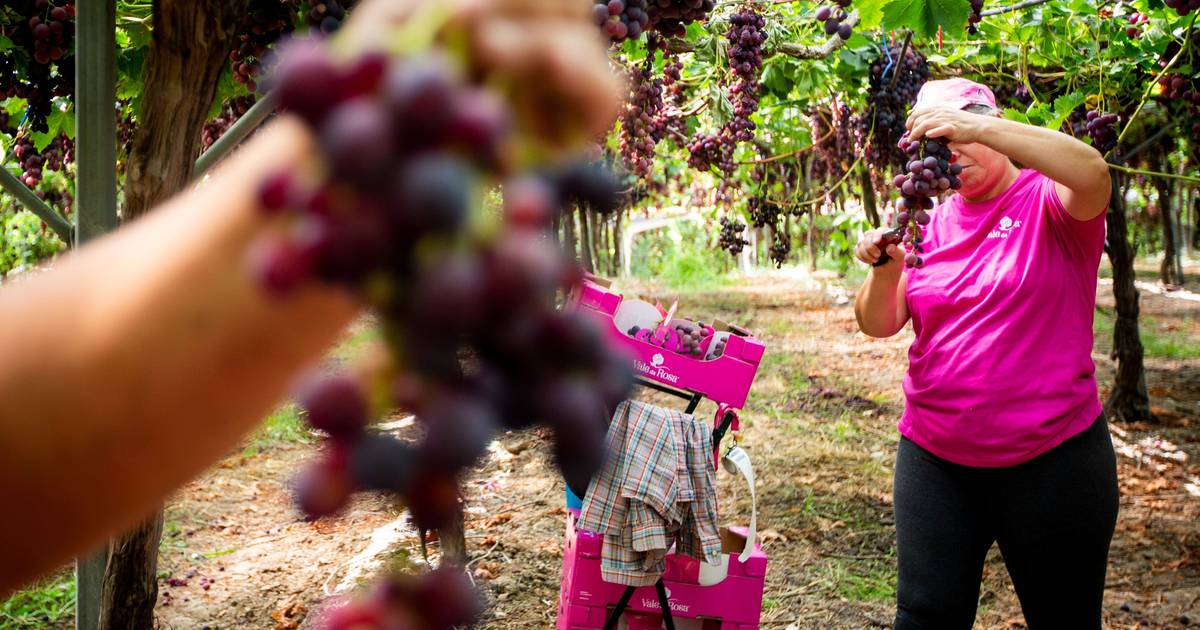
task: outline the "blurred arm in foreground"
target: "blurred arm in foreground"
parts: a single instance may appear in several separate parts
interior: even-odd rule
[[[175,489],[229,451],[279,401],[297,372],[320,357],[361,308],[345,291],[315,284],[278,299],[266,296],[246,269],[246,251],[268,224],[256,207],[260,181],[282,168],[299,167],[317,157],[311,132],[296,119],[288,115],[268,126],[216,170],[206,184],[175,197],[151,214],[60,259],[53,271],[0,289],[0,478],[0,496],[8,509],[0,524],[0,597],[137,521]],[[458,0],[450,6],[489,71],[506,79],[515,95],[531,94],[578,117],[575,128],[597,134],[611,125],[618,101],[618,81],[609,73],[604,45],[582,6],[556,0]],[[406,18],[421,1],[374,0],[361,6],[349,23],[353,45],[366,48],[384,41],[386,27]]]

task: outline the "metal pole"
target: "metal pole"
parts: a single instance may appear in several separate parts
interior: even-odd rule
[[[78,0],[76,22],[76,77],[75,96],[77,180],[76,244],[81,245],[115,229],[118,224],[117,213],[115,52],[116,0]],[[106,545],[91,556],[77,560],[76,582],[77,586],[76,630],[95,630],[99,624],[102,583],[108,556]]]
[[[73,229],[70,223],[50,207],[22,182],[15,177],[0,164],[0,186],[14,196],[23,206],[41,219],[69,246],[72,242],[72,235]]]
[[[200,177],[235,148],[249,135],[262,124],[269,115],[275,111],[277,103],[273,93],[269,93],[256,103],[225,132],[209,149],[200,156],[195,165],[193,173],[193,177]]]
[[[117,228],[116,122],[115,117],[116,94],[115,85],[115,32],[116,0],[79,0],[77,7],[76,78],[76,98],[77,216],[76,236],[79,245]]]

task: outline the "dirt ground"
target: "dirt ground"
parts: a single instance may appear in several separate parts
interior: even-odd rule
[[[743,442],[757,469],[761,539],[770,558],[762,619],[764,628],[856,629],[889,627],[894,610],[895,560],[891,478],[909,331],[887,340],[872,340],[857,332],[847,290],[835,280],[793,273],[751,278],[719,291],[681,295],[681,312],[700,317],[718,316],[751,328],[768,348],[743,416]],[[423,563],[417,536],[406,524],[402,509],[379,497],[362,497],[345,516],[313,524],[302,521],[288,499],[288,479],[316,450],[316,444],[286,443],[252,455],[240,451],[182,490],[167,509],[168,526],[161,553],[160,628],[299,628],[327,595],[350,591],[385,565]],[[1113,427],[1120,451],[1121,512],[1112,550],[1104,610],[1108,629],[1172,628],[1200,622],[1200,358],[1147,358],[1147,379],[1159,425]],[[563,487],[547,461],[546,447],[536,434],[506,435],[467,483],[469,569],[491,600],[484,629],[549,628],[554,624],[564,522]],[[1142,312],[1154,320],[1152,333],[1191,348],[1200,347],[1200,302],[1142,292]],[[1020,608],[996,549],[986,564],[977,628],[1024,628]],[[718,475],[723,521],[744,523],[749,517],[749,499],[742,483],[723,472]],[[1105,338],[1098,338],[1095,356],[1103,396],[1113,372]],[[1111,311],[1111,286],[1100,286],[1098,303]],[[678,401],[656,393],[642,397],[677,406]],[[715,409],[710,402],[697,412],[709,418]],[[436,563],[439,547],[429,544],[430,560]]]

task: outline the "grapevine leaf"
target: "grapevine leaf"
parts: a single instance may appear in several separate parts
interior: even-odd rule
[[[1085,102],[1087,96],[1080,92],[1075,92],[1068,95],[1064,95],[1056,98],[1053,104],[1053,108],[1054,116],[1042,125],[1050,129],[1058,130],[1071,114],[1074,109]]]
[[[858,13],[860,20],[858,24],[855,28],[860,30],[871,31],[880,27],[884,15],[883,11],[885,0],[858,0],[854,5],[854,9]]]
[[[43,152],[57,136],[57,130],[51,123],[49,132],[36,132],[31,135],[36,149],[39,153]]]
[[[8,38],[3,35],[0,35],[0,52],[8,50],[14,47],[14,43]]]
[[[24,99],[14,97],[7,100],[4,106],[5,111],[11,118],[15,118],[14,122],[20,122],[29,104]]]
[[[64,111],[55,110],[49,118],[62,117],[58,124],[61,133],[66,134],[72,141],[75,137],[75,116],[71,113]]]
[[[794,82],[788,71],[788,61],[781,57],[775,57],[768,61],[762,75],[762,82],[772,94],[781,99],[786,98],[792,89]]]
[[[893,0],[883,8],[883,19],[889,28],[906,26],[912,29],[918,37],[932,37],[936,35],[940,25],[945,32],[956,33],[965,28],[969,12],[969,4],[960,0]]]

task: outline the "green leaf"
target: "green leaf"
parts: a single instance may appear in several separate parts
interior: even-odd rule
[[[54,108],[48,117],[48,125],[52,133],[56,136],[60,133],[66,133],[69,137],[74,138],[74,128],[75,124],[73,115],[58,108]]]
[[[15,119],[14,122],[20,122],[24,114],[28,107],[28,102],[21,98],[14,97],[8,99],[4,104],[4,108],[6,112],[11,118]]]
[[[785,58],[777,56],[768,61],[762,75],[762,82],[772,94],[781,99],[786,98],[791,91],[794,83],[788,71],[790,62]]]
[[[7,37],[0,35],[0,52],[8,50],[14,47],[14,43]]]
[[[1055,115],[1042,124],[1044,127],[1055,130],[1058,130],[1071,114],[1073,110],[1086,101],[1086,95],[1080,92],[1075,92],[1068,95],[1064,95],[1057,98],[1053,104],[1053,110]]]
[[[928,38],[936,35],[939,26],[949,32],[957,32],[965,28],[969,12],[969,3],[959,0],[893,0],[883,8],[883,19],[887,28],[893,29],[905,26],[911,28],[915,35]]]
[[[866,31],[871,31],[879,28],[883,18],[883,8],[886,0],[858,0],[854,5],[854,9],[858,14],[860,19],[859,24],[854,28]]]
[[[1030,124],[1029,118],[1025,113],[1013,108],[1005,108],[1003,111],[1006,119],[1012,120],[1026,124]]]
[[[51,124],[51,128],[49,132],[35,132],[32,136],[35,146],[35,147],[39,153],[43,152],[46,148],[57,136],[56,130]]]
[[[720,86],[714,83],[709,88],[710,110],[712,111],[714,120],[718,126],[723,126],[729,121],[733,114],[733,108]]]

